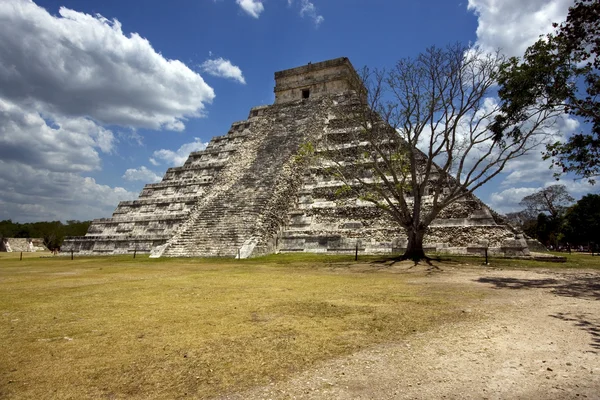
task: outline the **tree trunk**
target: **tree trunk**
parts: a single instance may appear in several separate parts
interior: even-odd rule
[[[408,241],[407,248],[402,258],[412,260],[416,262],[423,259],[427,258],[424,252],[423,247],[423,241],[425,233],[425,230],[407,229]]]

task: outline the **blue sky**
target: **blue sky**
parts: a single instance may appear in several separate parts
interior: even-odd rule
[[[160,1],[148,0],[1,0],[0,5],[0,218],[22,222],[44,220],[90,219],[110,216],[119,201],[136,198],[144,184],[159,180],[168,167],[183,164],[189,152],[202,149],[212,136],[225,134],[233,122],[247,118],[250,107],[273,102],[274,71],[346,55],[357,69],[365,65],[376,68],[391,67],[399,58],[415,56],[430,45],[443,46],[457,42],[476,44],[487,49],[501,48],[507,55],[521,55],[526,47],[551,28],[551,22],[564,20],[572,0],[431,0],[426,2],[381,0],[185,0]],[[476,193],[499,212],[513,211],[522,197],[555,182],[546,162],[537,154],[511,164],[502,176]],[[599,191],[598,187],[566,177],[562,181],[576,198]],[[557,128],[558,135],[578,126],[575,120],[566,119]]]

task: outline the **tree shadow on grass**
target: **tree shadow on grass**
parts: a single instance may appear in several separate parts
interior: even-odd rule
[[[549,316],[565,321],[573,322],[576,326],[590,334],[592,338],[591,346],[596,349],[600,351],[600,320],[596,317],[589,314],[558,313]],[[594,353],[596,354],[599,352],[595,351]]]
[[[496,288],[523,289],[551,289],[552,294],[568,297],[581,298],[591,300],[600,300],[600,277],[595,274],[579,274],[571,276],[566,276],[562,279],[555,279],[551,278],[545,279],[522,279],[506,277],[482,277],[476,280],[482,283],[493,284]]]
[[[566,276],[561,279],[521,279],[506,277],[482,277],[476,280],[482,283],[492,284],[498,289],[502,288],[527,290],[528,289],[550,289],[551,293],[561,296],[590,300],[600,300],[600,276],[593,274],[575,274]],[[586,314],[578,314],[558,312],[549,316],[574,323],[578,327],[591,335],[591,345],[595,350],[600,350],[600,318]]]

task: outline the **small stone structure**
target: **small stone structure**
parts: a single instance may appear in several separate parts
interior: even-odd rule
[[[344,133],[357,127],[347,126],[335,116],[340,114],[333,108],[357,95],[352,89],[359,79],[348,58],[339,58],[275,73],[275,101],[273,105],[252,108],[247,119],[233,123],[227,135],[212,138],[205,150],[191,153],[183,166],[168,169],[160,183],[146,185],[137,200],[121,202],[111,218],[94,220],[85,236],[67,239],[62,250],[88,254],[118,254],[149,251],[153,257],[168,256],[203,256],[246,257],[276,252],[311,252],[334,253],[360,252],[373,254],[404,251],[407,241],[404,232],[382,211],[356,198],[339,198],[335,193],[342,183],[324,175],[318,160],[311,166],[299,155],[305,143],[318,143],[326,135],[343,143]],[[444,210],[431,226],[425,238],[426,251],[480,254],[487,248],[491,254],[514,255],[529,255],[526,239],[473,195],[469,195]]]
[[[25,238],[3,238],[4,246],[0,245],[0,251],[4,252],[8,251],[17,252],[28,252],[45,251],[49,250],[45,246],[42,238],[33,238],[29,239]]]

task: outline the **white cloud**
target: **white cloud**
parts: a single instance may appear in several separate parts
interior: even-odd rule
[[[0,160],[0,205],[0,220],[7,219],[23,222],[73,219],[84,220],[109,216],[119,201],[137,199],[137,193],[130,192],[123,188],[98,184],[93,178],[81,176],[72,172],[56,172],[45,169],[40,169],[17,162]]]
[[[510,56],[523,56],[525,50],[537,40],[540,36],[553,31],[552,22],[564,22],[570,6],[574,5],[572,0],[468,0],[468,9],[477,14],[478,24],[476,45],[485,50],[492,51],[500,48],[502,52]],[[545,147],[541,146],[538,151],[532,151],[530,154],[508,163],[501,176],[500,191],[489,195],[489,204],[501,212],[519,211],[521,208],[518,204],[523,197],[544,187],[555,184],[564,184],[575,198],[591,192],[598,192],[600,188],[581,181],[575,181],[568,175],[563,177],[558,181],[553,178],[554,170],[550,169],[551,162],[542,160],[541,154]],[[578,121],[564,114],[548,131],[548,141],[564,140],[579,127]],[[528,187],[518,187],[524,185]]]
[[[85,172],[100,169],[100,156],[98,150],[107,153],[113,151],[114,137],[112,132],[85,118],[45,117],[36,111],[19,106],[0,97],[0,159],[28,165],[37,168],[60,172]]]
[[[573,5],[573,0],[469,0],[468,9],[473,11],[478,16],[477,44],[483,48],[492,51],[498,48],[508,56],[522,56],[526,48],[535,42],[541,35],[552,31],[552,23],[565,21],[569,6]]]
[[[307,0],[300,0],[299,5],[300,11],[299,11],[301,18],[306,16],[313,20],[313,21],[317,27],[324,21],[324,17],[321,15],[319,15],[315,6],[311,1]],[[287,0],[288,6],[290,6],[293,4],[294,0]]]
[[[162,149],[154,152],[152,158],[150,158],[150,162],[154,165],[159,165],[161,160],[166,163],[172,166],[181,166],[186,161],[188,157],[191,152],[203,150],[206,148],[207,144],[202,142],[199,138],[195,138],[194,142],[183,144],[179,149],[175,151],[167,149]]]
[[[551,179],[552,176],[551,163],[548,161],[541,160],[541,148],[539,152],[532,153],[529,157],[525,157],[510,162],[504,170],[505,177],[501,184],[502,187],[517,185],[525,183],[539,182],[547,179]]]
[[[260,0],[236,0],[236,3],[248,14],[255,18],[259,18],[260,14],[264,11],[264,6]]]
[[[109,216],[119,201],[136,198],[137,194],[122,188],[103,185],[86,175],[101,170],[103,154],[115,153],[118,140],[106,125],[130,127],[118,132],[120,140],[142,143],[137,128],[184,130],[187,118],[202,116],[204,108],[214,97],[214,90],[205,83],[201,76],[179,61],[167,59],[153,49],[149,42],[136,33],[125,35],[118,20],[109,20],[99,15],[92,16],[62,7],[55,17],[29,0],[1,0],[0,5],[0,202],[0,218],[21,221],[88,219]],[[155,175],[147,174],[144,180],[155,180]],[[125,175],[133,179],[136,173],[131,171]],[[137,174],[145,174],[142,167]]]
[[[233,79],[237,81],[242,84],[246,84],[245,78],[243,76],[241,69],[237,66],[233,65],[230,61],[222,58],[218,58],[205,61],[201,66],[202,69],[209,74],[214,76]]]
[[[138,169],[133,168],[131,169],[127,169],[122,177],[124,179],[128,181],[140,181],[148,183],[153,183],[161,181],[162,177],[158,175],[144,166],[142,166]]]
[[[506,213],[520,210],[524,207],[519,206],[519,204],[523,198],[542,189],[542,187],[525,187],[521,188],[509,188],[499,192],[495,192],[490,195],[490,201],[488,205],[492,207],[495,211],[502,213]]]
[[[489,195],[489,205],[496,211],[504,213],[519,211],[523,209],[519,204],[524,197],[539,191],[549,186],[559,184],[564,185],[569,193],[577,200],[583,196],[590,193],[600,193],[600,187],[591,185],[585,180],[581,180],[575,181],[571,179],[564,179],[556,180],[551,178],[540,182],[540,186],[515,187],[511,187],[498,192],[494,192]]]
[[[107,19],[99,15],[94,16],[61,7],[58,16],[53,16],[30,0],[3,0],[0,5],[0,97],[21,105],[31,105],[44,114],[89,117],[100,123],[155,129],[184,130],[184,118],[201,116],[205,105],[214,98],[214,92],[197,73],[178,60],[168,60],[154,50],[148,41],[136,33],[125,35],[118,20]]]
[[[316,8],[313,3],[308,0],[300,0],[300,14],[302,17],[306,16],[312,19],[316,26],[318,26],[324,21],[324,17],[318,14]],[[290,4],[289,0],[287,4]]]
[[[506,175],[504,181],[500,184],[503,186],[513,186],[528,182],[545,182],[553,180],[553,174],[558,171],[551,169],[552,164],[550,160],[542,160],[542,153],[545,149],[545,144],[559,140],[564,141],[567,135],[575,131],[579,126],[579,122],[568,115],[564,114],[555,120],[555,123],[547,129],[542,146],[529,154],[508,163],[504,171]]]
[[[549,186],[555,184],[562,184],[566,186],[568,192],[577,200],[578,200],[585,195],[591,193],[596,194],[600,194],[600,186],[596,185],[591,185],[587,180],[583,179],[578,180],[566,179],[560,179],[559,181],[555,181],[547,182],[545,186]]]
[[[500,106],[497,99],[492,97],[485,97],[476,109],[464,115],[457,124],[455,146],[453,152],[454,164],[450,171],[455,176],[459,165],[462,169],[462,179],[471,172],[480,173],[492,163],[496,161],[500,155],[500,145],[494,142],[493,135],[487,128],[497,113]],[[565,115],[547,120],[528,140],[527,147],[532,149],[527,153],[507,162],[500,176],[505,178],[501,186],[514,186],[518,183],[539,181],[552,178],[552,173],[549,169],[550,162],[541,162],[541,155],[545,142],[558,140],[566,127],[577,127],[577,122]],[[431,137],[431,130],[424,128],[418,147],[427,154],[429,150]],[[447,154],[443,153],[434,159],[437,164],[442,165],[447,162]],[[436,130],[436,136],[445,131],[446,127],[441,123]],[[434,140],[434,147],[438,147],[445,136],[441,135],[439,139]],[[473,144],[472,135],[476,135],[479,143]],[[483,176],[488,176],[490,172],[498,171],[494,167]],[[524,128],[528,128],[525,123]],[[489,152],[492,146],[493,150]],[[459,164],[462,160],[463,164]]]
[[[115,139],[112,132],[85,118],[73,118],[45,116],[34,110],[20,107],[0,97],[0,205],[0,219],[10,219],[23,222],[30,221],[79,219],[86,220],[110,215],[119,201],[136,197],[135,194],[122,188],[97,184],[94,179],[79,175],[99,170],[101,166],[100,153],[113,152]]]

